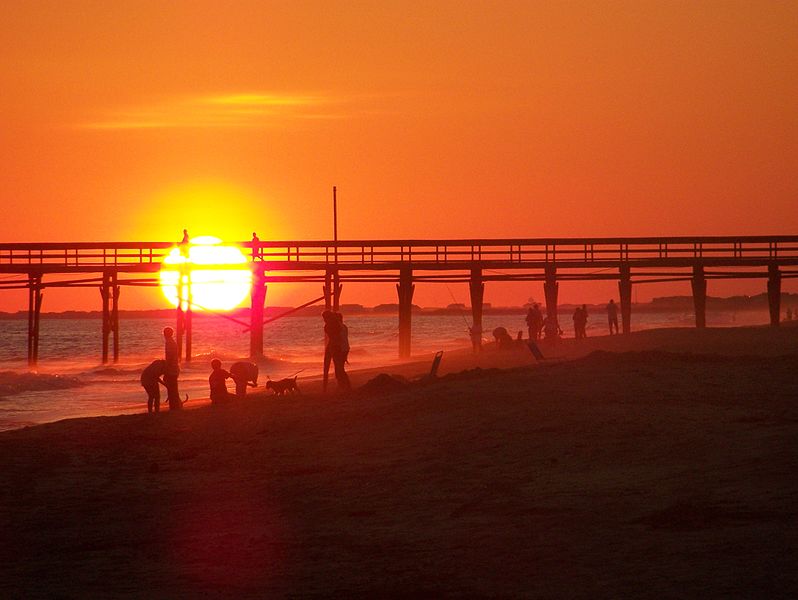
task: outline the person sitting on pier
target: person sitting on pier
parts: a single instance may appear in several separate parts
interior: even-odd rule
[[[162,378],[166,371],[167,365],[165,360],[155,360],[144,369],[141,375],[140,381],[148,395],[147,403],[148,407],[148,413],[158,413],[160,410],[160,389],[159,385],[166,385]]]
[[[345,390],[351,389],[351,384],[348,376],[345,370],[345,360],[346,356],[344,339],[343,338],[344,332],[342,328],[342,319],[331,311],[326,310],[321,314],[324,321],[324,331],[326,339],[325,358],[325,372],[328,364],[326,361],[328,356],[334,366],[336,380],[340,389]],[[348,345],[348,339],[345,344]]]
[[[257,382],[259,371],[258,365],[251,362],[244,361],[240,361],[233,364],[230,369],[230,377],[235,381],[236,396],[241,397],[246,396],[247,387],[257,387]]]
[[[211,404],[221,404],[230,400],[230,395],[226,386],[226,379],[231,378],[231,374],[222,368],[221,362],[218,358],[211,361],[212,372],[209,378]]]
[[[170,410],[179,410],[182,406],[178,389],[178,379],[180,371],[179,360],[179,354],[176,342],[174,338],[174,330],[170,327],[166,327],[162,330],[165,342],[165,356],[166,370],[163,377],[167,391],[167,398]]]

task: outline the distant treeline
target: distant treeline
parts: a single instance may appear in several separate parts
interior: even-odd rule
[[[758,310],[768,310],[768,295],[764,293],[755,296],[707,297],[707,309],[727,311]],[[664,312],[688,312],[693,310],[693,301],[691,296],[669,296],[656,298],[649,303],[634,304],[633,311]],[[340,311],[347,315],[381,315],[398,313],[398,303],[389,303],[368,307],[358,304],[341,304]],[[470,312],[470,307],[463,304],[451,304],[446,307],[420,307],[412,304],[413,313],[431,315],[458,315]],[[323,306],[316,305],[295,310],[291,307],[266,307],[265,314],[266,319],[279,316],[289,311],[293,311],[289,316],[319,316],[323,310]],[[119,310],[120,319],[159,318],[170,319],[174,317],[175,309],[138,310]],[[41,317],[53,319],[99,319],[102,315],[101,311],[64,311],[62,312],[43,312]],[[524,314],[529,305],[510,307],[495,307],[486,302],[483,307],[484,314],[492,315],[513,314]],[[782,293],[782,308],[798,308],[798,294]],[[0,320],[17,319],[27,319],[27,311],[0,312]],[[249,308],[245,307],[226,312],[226,315],[245,320],[249,319]],[[577,304],[561,304],[558,308],[560,312],[567,312],[575,308]],[[215,316],[212,312],[207,313],[198,311],[194,313],[195,318],[203,318]],[[587,304],[594,311],[603,310],[606,304]],[[545,309],[544,302],[539,303]]]

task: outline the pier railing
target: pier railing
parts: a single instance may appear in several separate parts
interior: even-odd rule
[[[233,243],[252,261],[265,263],[269,269],[321,268],[335,266],[342,268],[386,268],[408,266],[419,268],[467,268],[481,264],[529,267],[552,265],[566,267],[594,267],[630,264],[653,266],[672,266],[698,264],[717,265],[755,265],[773,263],[798,264],[798,236],[743,236],[736,237],[590,238],[429,240],[271,241]],[[166,242],[86,242],[82,243],[0,243],[0,270],[8,272],[34,269],[60,271],[114,268],[147,271],[158,270],[166,255],[178,244]]]

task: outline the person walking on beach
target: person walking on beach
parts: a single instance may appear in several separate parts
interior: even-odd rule
[[[543,316],[538,303],[534,303],[532,307],[530,307],[526,316],[526,321],[528,328],[529,340],[539,340],[543,321]]]
[[[348,328],[343,320],[343,315],[340,313],[334,313],[338,316],[339,324],[341,329],[340,331],[341,347],[343,355],[343,360],[345,364],[348,364],[348,357],[350,350],[349,338],[348,333]]]
[[[155,360],[142,371],[140,381],[148,395],[147,403],[148,405],[148,413],[158,413],[160,410],[160,385],[166,385],[162,378],[166,371],[166,360]]]
[[[225,403],[231,399],[226,387],[226,379],[231,378],[231,374],[227,371],[221,368],[221,362],[218,358],[211,361],[212,372],[209,377],[210,397],[212,404],[220,404]]]
[[[178,410],[182,408],[182,403],[180,400],[178,388],[178,378],[180,373],[178,348],[174,336],[174,330],[170,327],[166,327],[162,330],[165,342],[165,357],[166,369],[163,377],[167,392],[167,399],[170,410]]]
[[[236,396],[241,397],[246,397],[247,387],[256,387],[258,376],[258,365],[247,361],[240,361],[233,364],[230,369],[230,377],[235,381]]]
[[[613,328],[615,329],[614,334],[619,334],[618,317],[618,311],[617,306],[612,298],[607,306],[608,323],[609,325],[610,335],[613,335]]]
[[[339,318],[334,312],[326,310],[321,314],[324,321],[325,347],[323,388],[326,392],[328,377],[328,373],[330,362],[333,362],[336,380],[339,388],[343,390],[347,390],[351,389],[351,384],[345,370],[345,360],[346,354],[345,350],[344,333],[342,325],[342,318]],[[345,344],[348,345],[348,339]]]

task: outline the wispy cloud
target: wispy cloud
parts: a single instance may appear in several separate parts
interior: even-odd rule
[[[176,98],[147,105],[120,108],[108,111],[99,118],[79,124],[83,128],[106,130],[184,128],[231,128],[266,127],[285,123],[290,120],[327,119],[339,119],[347,116],[346,103],[343,99],[319,95],[254,93],[224,94]]]

